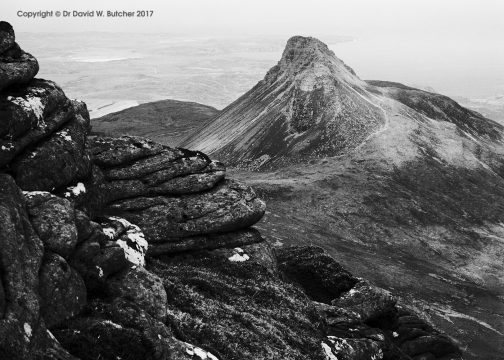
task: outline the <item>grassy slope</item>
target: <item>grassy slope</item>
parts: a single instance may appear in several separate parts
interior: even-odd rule
[[[130,108],[92,120],[93,133],[105,134],[111,136],[116,136],[128,134],[148,137],[155,141],[159,142],[166,145],[177,146],[180,140],[193,130],[202,124],[203,122],[216,115],[219,111],[212,107],[192,102],[188,102],[172,100],[163,100],[154,102],[142,104],[138,106]]]
[[[434,324],[454,337],[468,350],[467,358],[498,359],[503,350],[504,316],[502,276],[504,272],[502,264],[504,228],[498,221],[504,217],[504,180],[479,170],[469,171],[440,164],[433,160],[413,162],[391,171],[385,171],[372,161],[359,161],[328,159],[308,166],[288,168],[271,173],[251,173],[237,171],[232,175],[251,184],[268,203],[268,214],[258,226],[270,241],[277,244],[300,244],[309,238],[311,243],[323,247],[352,272],[398,294],[409,304],[428,315]]]

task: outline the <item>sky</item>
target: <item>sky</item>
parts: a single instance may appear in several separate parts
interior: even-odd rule
[[[504,92],[504,49],[502,37],[504,33],[504,1],[498,0],[283,0],[136,0],[81,0],[25,0],[11,1],[3,0],[0,4],[0,18],[13,24],[17,32],[62,32],[85,31],[138,32],[174,33],[189,36],[224,36],[241,37],[257,35],[281,35],[287,38],[293,35],[309,35],[321,38],[330,35],[353,36],[357,41],[353,44],[347,44],[335,49],[339,56],[357,70],[362,78],[376,78],[428,85],[451,94],[464,86],[466,95],[483,96]],[[154,10],[151,18],[64,18],[28,19],[16,15],[20,11],[54,10],[82,11],[91,10]]]

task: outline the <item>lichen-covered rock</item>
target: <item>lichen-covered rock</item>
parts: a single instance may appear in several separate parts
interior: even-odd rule
[[[90,174],[91,168],[90,158],[86,152],[86,141],[89,130],[89,116],[84,103],[73,102],[74,116],[64,127],[53,133],[49,139],[39,144],[31,151],[18,156],[12,166],[17,183],[25,190],[52,191],[63,186],[67,185],[76,180],[85,178]]]
[[[15,34],[13,28],[9,23],[0,20],[0,91],[5,88],[14,84],[23,84],[28,82],[35,77],[39,69],[37,60],[31,55],[21,50],[15,41]]]
[[[35,80],[26,86],[15,86],[0,92],[0,138],[0,168],[7,165],[27,148],[46,138],[60,128],[74,116],[75,111],[70,100],[66,98],[62,90],[52,82],[44,80]]]
[[[148,245],[143,233],[140,228],[124,219],[115,217],[109,217],[102,219],[101,224],[103,226],[103,230],[102,230],[109,239],[116,242],[124,251],[127,260],[135,265],[141,266],[145,266],[145,255],[148,249]]]
[[[65,258],[69,257],[73,251],[78,241],[78,234],[75,222],[75,211],[72,205],[68,200],[58,197],[47,192],[25,192],[25,198],[27,203],[27,207],[31,220],[32,225],[42,241],[46,249],[56,253]]]
[[[193,253],[148,262],[148,269],[162,278],[167,292],[168,313],[166,322],[183,341],[198,345],[220,359],[298,359],[325,360],[320,344],[322,340],[322,320],[308,298],[297,288],[280,280],[278,276],[274,276],[262,262],[262,256],[252,253],[251,249],[242,248],[241,256],[248,255],[249,259],[245,261],[229,261],[234,249],[227,253],[216,251]]]
[[[297,246],[299,247],[280,248],[277,252],[280,270],[284,273],[287,278],[299,284],[313,300],[320,302],[328,303],[335,298],[344,292],[350,290],[358,280],[342,267],[322,249],[314,246]]]
[[[51,328],[65,320],[78,314],[86,304],[87,294],[86,288],[83,280],[79,274],[59,255],[46,252],[39,276],[40,280],[41,312],[47,327]]]
[[[126,136],[117,138],[103,137],[89,137],[90,152],[94,163],[103,168],[116,167],[123,165],[129,164],[137,160],[158,154],[163,151],[164,146],[146,138],[129,136]]]
[[[135,360],[140,359],[151,360],[218,360],[213,354],[197,346],[175,339],[169,328],[164,324],[150,315],[130,301],[118,297],[109,303],[98,300],[94,300],[86,310],[88,315],[68,322],[54,332],[63,345],[82,360],[111,359]]]
[[[166,315],[166,309],[167,295],[161,279],[156,275],[148,271],[141,267],[134,266],[126,271],[108,280],[107,285],[107,291],[111,297],[115,297],[124,298],[134,302],[138,306],[157,319],[163,320]]]
[[[30,224],[28,215],[25,209],[23,197],[13,178],[5,174],[0,174],[0,263],[1,281],[5,299],[3,309],[3,315],[0,319],[0,359],[31,359],[38,348],[38,339],[41,332],[45,331],[39,317],[38,275],[43,253],[43,245]]]
[[[116,213],[141,227],[149,242],[157,242],[178,241],[180,237],[218,233],[223,233],[242,229],[252,225],[261,219],[265,210],[265,203],[258,198],[253,190],[249,187],[233,181],[225,180],[211,190],[203,193],[186,195],[176,197],[164,196],[139,197],[117,201],[109,205],[109,212]]]
[[[364,322],[371,324],[377,323],[389,323],[393,324],[397,317],[396,300],[390,293],[385,290],[376,287],[364,281],[359,281],[354,287],[337,298],[332,301],[332,305],[345,308],[353,311],[359,314]]]
[[[176,149],[160,145],[139,137],[124,136],[119,138],[92,138],[90,142],[90,150],[94,162],[102,168],[107,184],[107,191],[110,201],[137,196],[145,196],[159,194],[186,194],[199,192],[210,189],[223,179],[225,175],[225,168],[223,164],[210,160],[205,154],[184,149]]]
[[[98,224],[98,228],[94,228],[91,235],[77,246],[69,262],[79,273],[85,281],[86,287],[90,292],[103,290],[106,282],[109,277],[122,271],[130,267],[131,263],[127,260],[125,252],[117,243],[110,242]]]
[[[49,116],[53,111],[57,111],[59,107],[64,107],[69,102],[61,88],[51,81],[35,79],[27,85],[11,87],[7,90],[0,92],[0,139],[13,140],[20,138],[28,132],[49,125],[47,121],[55,120]]]
[[[0,54],[0,90],[14,84],[22,84],[27,83],[34,78],[37,73],[38,73],[39,67],[37,60],[31,55],[21,50],[20,53],[7,53]]]

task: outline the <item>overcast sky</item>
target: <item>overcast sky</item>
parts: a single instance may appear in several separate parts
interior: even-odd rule
[[[439,86],[466,77],[465,83],[453,86],[474,86],[480,88],[488,87],[490,92],[504,92],[504,1],[500,0],[278,0],[110,0],[16,0],[0,0],[0,17],[12,23],[17,32],[62,32],[75,31],[156,32],[212,36],[233,36],[237,37],[262,34],[281,35],[288,37],[294,35],[310,35],[319,37],[324,41],[324,35],[346,35],[356,37],[363,46],[342,48],[343,59],[356,69],[365,78],[369,77],[401,80],[408,73],[416,66],[421,74],[411,80],[421,80],[422,72],[432,75],[432,69],[440,70],[438,83],[429,79],[430,84]],[[154,17],[147,19],[76,19],[52,18],[35,20],[17,17],[17,11],[58,10],[134,10],[139,9],[154,10]]]

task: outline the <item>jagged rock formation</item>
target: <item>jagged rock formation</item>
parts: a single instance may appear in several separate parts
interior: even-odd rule
[[[459,351],[453,343],[412,313],[398,308],[393,297],[353,276],[320,250],[312,247],[285,249],[276,253],[252,226],[263,216],[265,206],[252,189],[235,181],[225,180],[225,167],[202,153],[164,146],[142,138],[89,138],[89,119],[83,104],[68,100],[57,86],[48,81],[8,75],[6,85],[0,92],[0,144],[0,258],[0,358],[12,360],[145,359],[335,359],[383,358],[388,359],[459,359]],[[7,53],[13,45],[14,34],[8,24],[0,23],[0,49]]]

